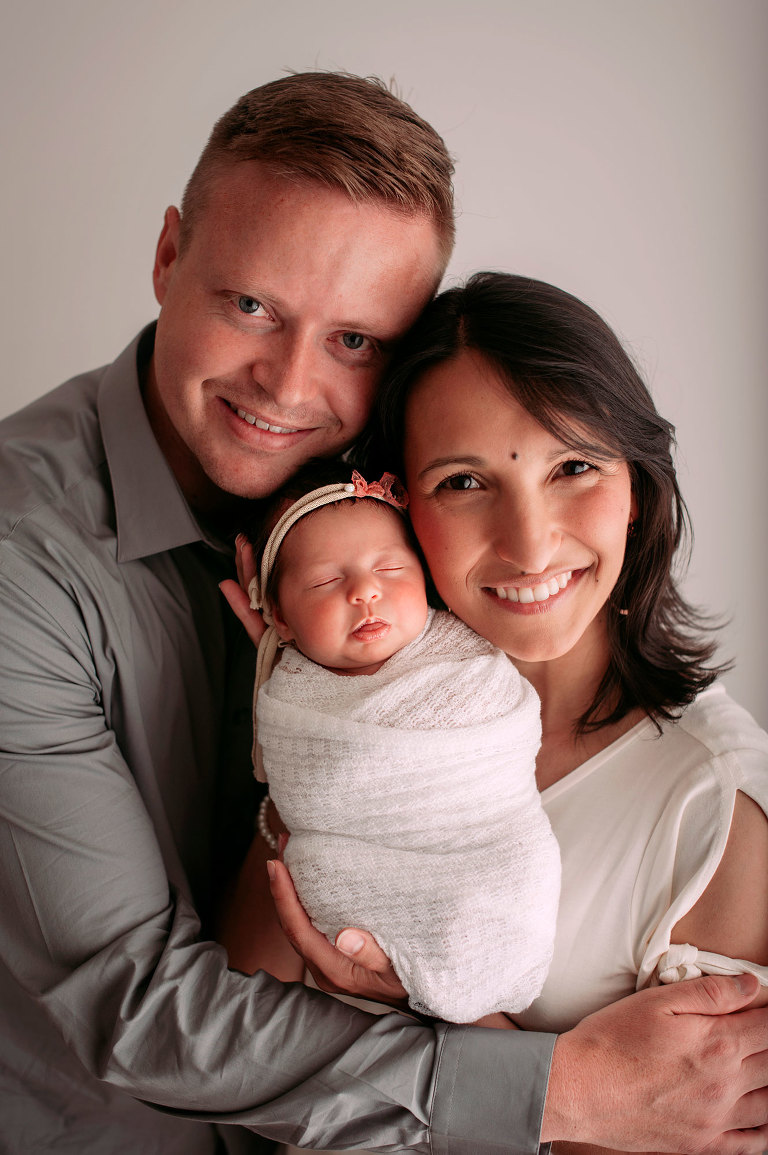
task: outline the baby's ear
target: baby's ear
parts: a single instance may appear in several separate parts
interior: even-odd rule
[[[294,635],[287,623],[283,617],[277,604],[273,604],[270,608],[272,619],[276,630],[282,641],[287,642],[294,640]]]

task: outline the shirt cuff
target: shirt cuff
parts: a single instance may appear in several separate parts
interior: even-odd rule
[[[550,1066],[556,1035],[512,1030],[497,1030],[474,1027],[458,1027],[446,1032],[438,1068],[430,1126],[433,1155],[490,1155],[495,1152],[504,1152],[508,1155],[537,1155]]]

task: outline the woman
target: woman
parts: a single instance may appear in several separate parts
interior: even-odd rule
[[[673,561],[685,537],[687,518],[671,459],[672,434],[616,337],[588,306],[547,284],[500,274],[481,274],[435,299],[405,343],[381,395],[364,467],[373,474],[385,467],[405,476],[412,520],[438,593],[447,607],[509,655],[541,697],[543,735],[536,776],[550,820],[562,847],[563,887],[554,962],[540,999],[515,1020],[524,1028],[562,1031],[586,1014],[642,986],[711,970],[738,971],[768,965],[768,737],[718,686],[704,623],[683,599],[673,578]],[[354,992],[397,991],[383,961],[371,981],[352,984]]]
[[[614,334],[588,306],[552,286],[519,277],[483,273],[433,302],[411,336],[381,396],[368,454],[386,459],[407,481],[412,521],[436,587],[445,604],[483,636],[507,652],[541,697],[543,734],[536,777],[563,855],[563,889],[553,965],[541,997],[516,1020],[529,1029],[564,1030],[589,1012],[650,982],[729,966],[697,952],[768,964],[768,738],[714,681],[720,671],[709,664],[714,647],[675,584],[671,567],[688,523],[671,458],[672,429],[657,413],[643,382]]]

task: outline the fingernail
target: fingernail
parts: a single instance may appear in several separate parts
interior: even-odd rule
[[[267,870],[270,880],[274,880],[276,873],[275,864],[273,860],[268,860],[266,866],[267,864]]]
[[[335,945],[341,952],[347,955],[353,956],[360,952],[365,942],[364,938],[360,935],[352,931],[342,931],[337,938]]]
[[[238,533],[235,540],[235,544],[241,546],[245,543],[247,539],[243,533]]]

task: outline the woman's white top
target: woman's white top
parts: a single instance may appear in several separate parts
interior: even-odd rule
[[[676,723],[664,723],[661,736],[649,720],[644,720],[604,750],[543,792],[542,801],[562,850],[562,887],[553,960],[540,997],[514,1020],[527,1029],[564,1031],[593,1011],[655,981],[669,982],[703,973],[738,973],[750,969],[768,986],[768,968],[697,951],[695,944],[669,947],[671,930],[704,893],[724,854],[738,789],[753,799],[768,813],[768,736],[719,684],[702,693]]]

